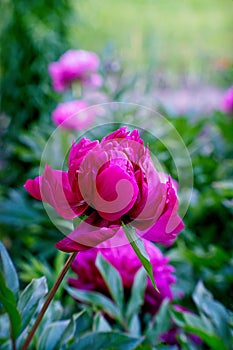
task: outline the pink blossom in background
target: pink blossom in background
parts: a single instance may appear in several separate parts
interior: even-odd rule
[[[149,152],[149,148],[145,146],[137,130],[127,131],[127,127],[122,127],[99,141],[91,141],[85,138],[81,139],[77,144],[73,144],[69,153],[68,166],[68,172],[55,170],[47,165],[42,176],[27,181],[25,185],[26,190],[36,199],[49,203],[63,218],[71,220],[81,215],[88,216],[85,220],[81,222],[73,232],[55,245],[58,249],[68,252],[85,250],[115,236],[122,223],[129,223],[137,229],[138,234],[149,240],[166,244],[172,242],[184,227],[183,223],[177,212],[178,208],[178,200],[176,190],[170,177],[164,177],[155,169]]]
[[[95,87],[99,87],[102,83],[102,78],[97,72],[99,64],[99,59],[97,55],[93,52],[86,51],[82,50],[69,50],[63,54],[57,62],[53,62],[49,64],[48,70],[52,80],[52,84],[55,91],[61,92],[69,88],[73,81],[79,81],[83,84]]]
[[[224,96],[223,95],[222,105],[222,107],[221,105],[223,111],[227,113],[233,113],[233,86],[231,86],[226,92]]]
[[[96,266],[95,265],[96,258],[99,253],[110,263],[117,269],[121,277],[124,288],[125,294],[129,296],[134,280],[136,274],[141,267],[141,262],[130,245],[128,244],[120,247],[108,248],[108,240],[99,246],[103,248],[93,248],[87,251],[80,252],[73,263],[72,268],[77,275],[75,278],[69,278],[68,282],[72,286],[78,289],[100,292],[110,297],[109,291]],[[154,315],[157,312],[162,302],[166,298],[172,300],[173,296],[172,293],[171,286],[176,280],[174,276],[173,277],[174,268],[168,264],[168,260],[156,246],[150,242],[143,240],[152,265],[155,282],[160,292],[156,292],[149,278],[147,276],[147,285],[145,293],[144,311],[147,311]]]
[[[55,125],[61,126],[62,128],[74,130],[81,130],[85,129],[90,126],[93,121],[95,117],[95,113],[93,109],[89,109],[88,104],[81,100],[74,100],[76,101],[71,101],[63,103],[60,103],[52,113],[52,119]]]

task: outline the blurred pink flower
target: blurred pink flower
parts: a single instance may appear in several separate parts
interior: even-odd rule
[[[63,54],[57,62],[53,62],[49,64],[48,70],[52,80],[52,84],[55,91],[61,92],[70,87],[71,83],[77,80],[84,84],[91,86],[97,87],[102,84],[102,78],[97,72],[99,64],[99,59],[97,55],[93,52],[86,51],[82,50],[69,50]]]
[[[127,127],[122,127],[104,138],[100,141],[91,141],[85,138],[81,139],[77,144],[73,144],[70,151],[68,162],[68,172],[54,170],[47,165],[43,175],[32,180],[27,180],[25,188],[34,198],[49,203],[64,219],[73,219],[78,216],[84,215],[88,217],[79,224],[73,232],[55,245],[58,249],[68,252],[86,250],[114,236],[121,226],[122,222],[129,223],[137,229],[139,234],[150,241],[165,243],[172,242],[184,227],[183,223],[177,212],[178,208],[178,201],[176,190],[170,177],[166,177],[157,172],[150,157],[149,148],[144,146],[137,130],[127,131]]]
[[[52,119],[55,125],[59,125],[63,128],[67,129],[80,130],[84,129],[91,125],[95,116],[94,110],[87,108],[89,108],[88,104],[81,100],[74,100],[76,101],[71,101],[63,103],[60,103],[52,113]]]
[[[233,86],[231,86],[226,92],[223,97],[222,102],[222,110],[227,113],[233,113]]]
[[[108,248],[108,240],[105,243],[101,244],[101,248],[94,248],[87,251],[80,252],[73,263],[72,266],[73,271],[77,274],[77,278],[69,278],[68,283],[72,286],[78,289],[100,292],[108,296],[110,296],[108,288],[102,278],[100,273],[95,265],[97,254],[99,253],[111,264],[117,269],[122,279],[125,295],[129,296],[137,271],[142,267],[141,262],[130,245],[128,244],[120,247]],[[168,260],[156,246],[150,242],[143,240],[153,268],[154,279],[159,290],[159,292],[155,291],[149,278],[147,276],[147,285],[145,293],[144,311],[147,311],[155,315],[162,302],[166,298],[172,300],[173,296],[172,293],[171,286],[176,280],[172,273],[174,272],[174,268],[168,264]]]

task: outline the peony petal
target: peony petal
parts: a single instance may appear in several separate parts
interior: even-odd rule
[[[76,193],[72,192],[68,179],[68,174],[62,171],[54,170],[48,166],[46,166],[44,174],[42,177],[41,185],[41,189],[43,201],[45,201],[51,205],[57,212],[61,216],[66,219],[72,219],[80,215],[86,210],[88,206],[83,200],[83,198]]]
[[[117,165],[110,165],[109,167],[100,172],[96,179],[96,189],[95,193],[94,206],[101,216],[105,219],[110,221],[114,221],[119,219],[132,208],[133,204],[134,204],[138,194],[138,187],[134,177],[129,174]]]
[[[95,212],[90,215],[87,219],[83,221],[78,225],[76,229],[65,238],[55,244],[56,248],[63,251],[68,252],[80,251],[89,249],[96,246],[102,242],[114,236],[117,231],[118,231],[119,227],[107,227],[107,223],[102,220],[97,221],[98,216]]]
[[[151,228],[150,228],[142,234],[144,238],[155,242],[166,243],[175,239],[177,234],[185,227],[182,221],[177,212],[178,208],[178,201],[175,190],[172,186],[170,179],[167,184],[167,198],[165,207],[163,212],[159,219],[153,224]]]
[[[135,141],[140,143],[143,144],[143,140],[140,137],[138,130],[128,131],[126,126],[122,126],[122,127],[111,133],[102,139],[101,143],[103,143],[107,141],[107,140],[120,139],[126,139]]]
[[[137,176],[141,176],[140,182],[141,186],[140,191],[140,197],[133,208],[129,213],[129,216],[132,221],[132,225],[140,230],[144,230],[149,227],[155,222],[156,222],[162,213],[163,212],[166,200],[166,195],[167,191],[166,184],[161,183],[158,172],[156,171],[149,155],[147,154],[141,165],[141,169],[145,169],[145,173]]]
[[[28,191],[31,196],[38,200],[42,201],[42,199],[40,189],[40,184],[41,176],[39,176],[34,179],[35,180],[31,179],[27,180],[24,186],[24,188]]]
[[[69,153],[68,166],[70,167],[73,162],[76,162],[76,166],[79,166],[86,155],[90,150],[97,146],[99,142],[97,141],[90,141],[89,139],[83,138],[77,143],[78,144],[73,143]]]
[[[83,213],[87,209],[88,205],[84,202],[82,197],[77,195],[79,193],[72,193],[70,185],[68,179],[68,174],[62,171],[54,170],[47,165],[43,174],[43,175],[38,177],[33,180],[27,180],[24,186],[27,191],[35,198],[51,205],[57,212],[61,216],[66,219],[72,219]]]

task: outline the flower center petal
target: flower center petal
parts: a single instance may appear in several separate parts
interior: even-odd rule
[[[94,204],[95,208],[104,219],[111,221],[117,220],[131,209],[135,202],[138,194],[138,187],[134,176],[129,173],[125,171],[119,166],[114,164],[112,166],[110,163],[110,166],[104,169],[97,175],[96,180],[96,188],[95,193]]]

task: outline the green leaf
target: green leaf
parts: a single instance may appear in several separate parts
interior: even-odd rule
[[[79,321],[81,321],[82,317],[85,313],[85,310],[83,310],[78,313],[73,315],[72,314],[72,318],[68,326],[65,330],[61,339],[60,344],[66,344],[76,336],[77,338],[77,328],[80,326]]]
[[[140,336],[141,334],[141,327],[140,320],[138,314],[134,313],[130,320],[130,322],[128,324],[129,333],[134,336]]]
[[[100,254],[102,253],[98,253],[96,260],[96,265],[102,276],[108,288],[113,299],[118,306],[122,313],[123,309],[124,299],[124,294],[121,276],[120,275],[118,271]]]
[[[137,235],[135,229],[131,226],[129,225],[127,226],[122,223],[123,228],[126,235],[131,245],[146,271],[155,289],[159,292],[154,280],[152,265],[151,265],[149,256],[148,255],[143,242]]]
[[[8,287],[4,278],[4,276],[1,270],[0,271],[0,300],[9,317],[11,328],[11,336],[13,339],[17,339],[16,338],[19,333],[21,325],[21,317],[16,304],[16,298],[12,290],[8,288]]]
[[[121,322],[122,322],[121,314],[119,309],[110,299],[99,293],[90,291],[84,291],[76,289],[71,287],[67,287],[66,289],[71,296],[79,301],[88,303],[97,307],[104,311],[110,316]]]
[[[93,324],[93,330],[96,332],[108,332],[112,330],[111,327],[107,321],[100,312],[99,312],[95,314]]]
[[[114,332],[94,332],[86,335],[81,338],[70,346],[68,350],[85,350],[89,349],[94,350],[131,350],[135,349],[135,347],[141,343],[142,339],[138,338],[134,338],[122,333]]]
[[[193,294],[193,299],[199,310],[201,314],[205,315],[212,323],[219,337],[223,339],[225,343],[229,346],[231,345],[231,334],[229,326],[229,316],[227,311],[223,305],[213,299],[213,297],[209,291],[205,288],[202,282],[199,282],[196,287]]]
[[[12,350],[12,342],[9,340],[7,340],[7,341],[2,344],[1,343],[0,349],[3,350]]]
[[[64,311],[60,301],[54,300],[50,303],[50,304],[46,312],[46,317],[42,319],[41,325],[42,323],[44,328],[45,327],[50,323],[54,322],[61,319],[62,315],[63,315],[63,311]]]
[[[126,318],[130,321],[131,317],[139,311],[144,302],[144,298],[145,290],[147,284],[146,277],[146,273],[145,271],[142,267],[137,273],[134,278],[134,282],[131,291],[131,295],[129,301],[127,305],[126,314]]]
[[[222,340],[215,333],[214,335],[214,330],[206,329],[206,326],[202,319],[196,315],[189,313],[185,313],[172,309],[171,314],[172,318],[176,325],[177,325],[183,329],[188,332],[193,333],[201,338],[206,344],[210,346],[211,349],[216,350],[222,349],[223,350],[228,350],[228,348]]]
[[[190,341],[190,337],[186,334],[184,332],[180,332],[176,337],[177,340],[179,344],[181,349],[184,350],[197,350],[197,347],[191,342]]]
[[[16,297],[18,296],[19,286],[19,282],[18,278],[17,273],[12,262],[11,258],[10,258],[6,249],[0,240],[0,268],[3,272],[3,276],[4,275],[7,287],[12,290],[12,291]]]
[[[31,283],[26,287],[20,296],[18,303],[18,308],[22,316],[22,330],[26,327],[33,316],[38,307],[38,305],[41,299],[47,294],[48,290],[46,281],[45,277],[42,277],[38,279],[33,279]]]
[[[76,338],[80,337],[84,334],[88,332],[90,332],[93,322],[93,311],[90,306],[85,305],[85,307],[80,313],[80,315],[78,319],[74,319],[75,323],[75,334]]]
[[[137,350],[158,350],[154,348],[150,345],[146,343],[143,343],[141,344],[134,349]],[[172,350],[177,350],[177,348],[176,348]],[[168,350],[167,346],[166,349],[167,350]]]
[[[76,226],[79,226],[80,223],[85,220],[88,216],[86,215],[83,215],[79,216],[75,218],[72,220],[73,224],[73,227],[74,229],[78,227]]]
[[[171,325],[171,322],[169,310],[169,300],[165,299],[160,307],[158,312],[149,326],[145,333],[146,335],[146,339],[153,345],[157,345],[160,341],[159,336],[167,331]]]
[[[4,341],[5,341],[10,338],[10,324],[8,315],[6,313],[1,315],[0,316],[0,344]]]
[[[69,320],[65,320],[61,321],[57,321],[52,323],[44,329],[39,339],[38,346],[38,350],[53,350],[61,340],[66,329],[71,321]]]

